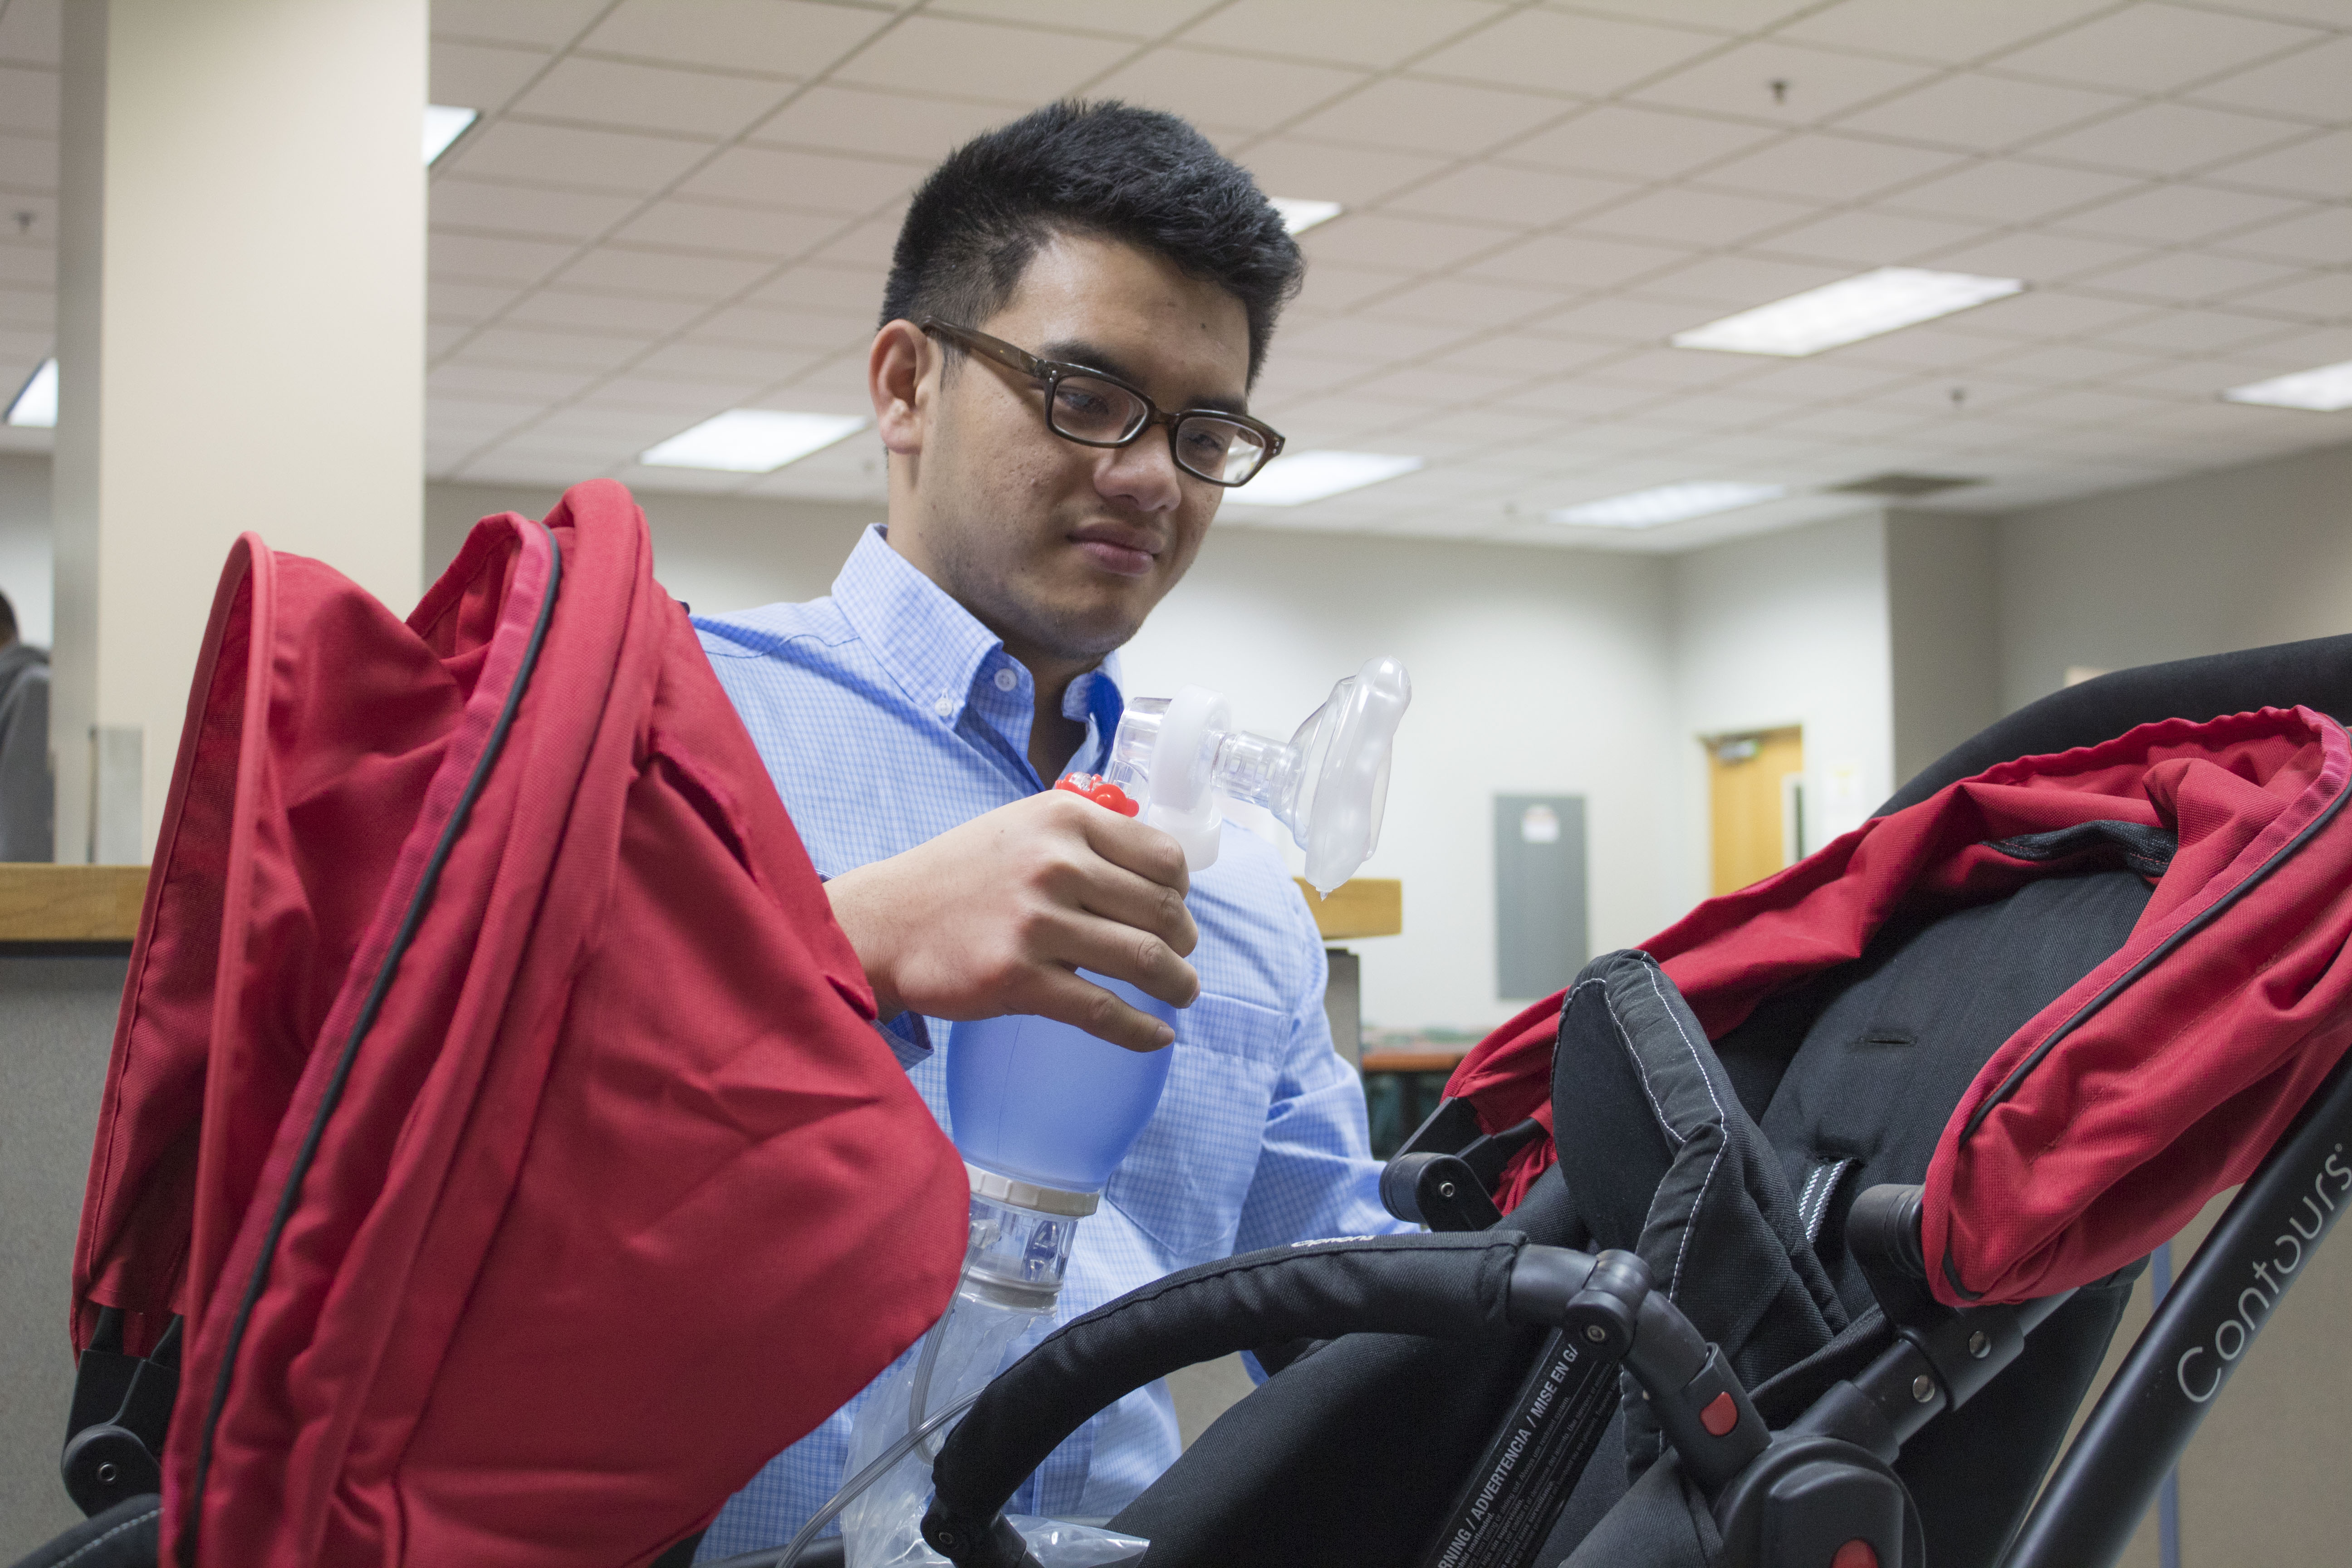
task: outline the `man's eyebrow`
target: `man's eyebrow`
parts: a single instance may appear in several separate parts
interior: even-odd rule
[[[1118,354],[1095,343],[1080,340],[1058,340],[1044,344],[1039,357],[1098,370],[1141,387],[1145,379]],[[1203,408],[1244,414],[1247,413],[1247,398],[1206,394],[1181,404],[1181,408]]]

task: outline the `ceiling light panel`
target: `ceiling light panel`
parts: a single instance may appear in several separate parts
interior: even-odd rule
[[[1779,499],[1787,494],[1786,486],[1735,481],[1692,481],[1664,486],[1596,500],[1550,511],[1549,520],[1558,523],[1626,529],[1644,529],[1727,511]]]
[[[1297,452],[1277,458],[1227,499],[1234,504],[1282,507],[1301,505],[1402,476],[1424,467],[1421,457],[1323,450]]]
[[[423,162],[428,167],[478,119],[478,110],[466,107],[428,104],[424,110],[423,130]]]
[[[2221,395],[2224,401],[2318,412],[2337,412],[2352,407],[2352,360],[2281,376],[2226,390]]]
[[[58,363],[53,357],[44,360],[19,390],[7,409],[5,424],[11,426],[35,428],[54,428],[58,415]]]
[[[1671,336],[1674,347],[1799,358],[1890,332],[2021,292],[2026,286],[2021,280],[1903,268],[1885,268],[1818,288]]]
[[[869,425],[865,416],[739,409],[719,415],[644,451],[637,459],[644,465],[751,473],[768,473],[831,446]]]
[[[1343,210],[1342,205],[1335,201],[1298,198],[1269,197],[1269,201],[1282,219],[1287,231],[1294,236],[1339,216]]]

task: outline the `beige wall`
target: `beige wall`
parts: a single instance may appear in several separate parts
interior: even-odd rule
[[[2352,446],[2343,446],[2007,516],[1995,524],[2000,709],[2006,711],[2059,688],[2069,665],[2105,669],[2352,631]]]

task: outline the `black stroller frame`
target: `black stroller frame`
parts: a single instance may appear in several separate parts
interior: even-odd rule
[[[1717,1540],[1702,1542],[1706,1561],[1745,1568],[1917,1568],[1927,1560],[1920,1510],[1894,1467],[1906,1444],[1991,1384],[2074,1293],[2011,1305],[1945,1308],[1927,1289],[1918,1187],[1880,1184],[1855,1196],[1843,1238],[1890,1330],[1865,1361],[1824,1351],[1838,1376],[1814,1376],[1808,1402],[1775,1431],[1739,1379],[1629,1250],[1587,1252],[1533,1243],[1498,1213],[1487,1192],[1511,1154],[1543,1130],[1532,1121],[1486,1138],[1463,1101],[1446,1100],[1386,1169],[1381,1192],[1391,1210],[1433,1234],[1312,1243],[1243,1256],[1169,1277],[1066,1326],[991,1384],[940,1453],[924,1537],[958,1568],[1017,1568],[1035,1561],[1001,1511],[1015,1489],[1058,1442],[1111,1400],[1182,1366],[1238,1351],[1257,1351],[1272,1371],[1303,1342],[1363,1333],[1475,1342],[1533,1327],[1546,1335],[1501,1425],[1427,1540],[1394,1542],[1394,1560],[1438,1568],[1527,1568],[1535,1563],[1615,1407],[1620,1371],[1631,1377],[1669,1450],[1634,1487],[1658,1493],[1682,1477],[1702,1500]],[[2328,1073],[2182,1271],[1996,1560],[2009,1568],[2090,1568],[2115,1562],[2233,1371],[2352,1196],[2352,1057]],[[2352,712],[2352,637],[2121,672],[2070,689],[2014,714],[1927,770],[1885,809],[1903,807],[2001,760],[2087,743],[2156,719],[2299,703],[2340,716]]]

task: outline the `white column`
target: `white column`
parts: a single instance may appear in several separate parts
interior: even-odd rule
[[[55,447],[56,623],[52,736],[58,764],[58,859],[146,859],[152,852],[212,588],[232,540],[250,528],[275,548],[322,558],[404,614],[420,591],[425,190],[420,147],[429,29],[427,0],[69,0],[65,9],[58,328],[61,406]]]

